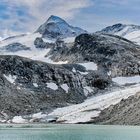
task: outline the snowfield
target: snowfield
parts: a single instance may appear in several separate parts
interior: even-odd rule
[[[131,96],[136,94],[136,93],[140,91],[140,84],[138,84],[136,85],[121,89],[119,89],[116,91],[115,91],[94,97],[93,97],[89,99],[85,100],[86,101],[80,104],[74,105],[72,105],[67,107],[59,108],[55,110],[51,113],[48,115],[57,116],[58,116],[58,122],[71,123],[87,122],[91,120],[92,120],[92,118],[96,117],[100,114],[101,110],[102,110],[109,107],[110,105],[114,105],[118,103],[123,99],[126,99]]]
[[[27,123],[27,120],[23,119],[22,116],[15,116],[14,118],[13,116],[12,123],[17,123],[18,124],[23,123]]]
[[[138,30],[139,31],[134,31],[125,35],[124,38],[125,38],[132,41],[138,43],[136,44],[140,45],[140,31]]]
[[[68,38],[64,38],[63,41],[66,43],[73,43],[75,41],[75,37],[66,37]]]
[[[93,62],[88,62],[86,63],[79,63],[79,65],[81,65],[86,68],[87,72],[89,70],[92,70],[93,71],[98,69],[97,64],[96,64]]]
[[[42,35],[38,33],[31,33],[33,34],[29,34],[18,36],[14,36],[16,37],[6,39],[1,41],[0,43],[0,47],[2,47],[16,42],[20,43],[28,47],[33,47],[34,45],[34,41],[37,37],[41,37]]]
[[[54,62],[50,59],[50,55],[49,57],[45,57],[49,52],[52,49],[47,48],[43,49],[36,48],[34,44],[34,42],[37,37],[41,37],[42,35],[39,33],[31,33],[33,34],[28,34],[14,37],[3,40],[0,43],[0,48],[1,48],[10,44],[15,43],[20,43],[25,46],[30,48],[30,50],[23,50],[16,52],[6,52],[2,51],[1,50],[0,55],[16,55],[32,59],[32,60],[36,60],[48,63],[57,64],[65,64],[69,62],[66,61]],[[50,39],[42,38],[44,42],[53,43],[56,41],[52,39]]]
[[[124,77],[120,77],[112,78],[112,81],[118,84],[119,85],[133,84],[140,83],[140,77],[138,74],[138,76]]]

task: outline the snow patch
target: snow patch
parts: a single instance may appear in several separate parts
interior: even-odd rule
[[[65,61],[54,62],[49,58],[52,56],[46,57],[45,57],[50,51],[51,49],[50,48],[46,49],[47,48],[42,49],[36,48],[34,44],[35,39],[38,37],[42,37],[43,36],[39,33],[34,33],[32,34],[28,34],[21,36],[23,35],[19,36],[15,36],[15,37],[0,41],[0,47],[3,47],[13,43],[19,43],[23,45],[25,45],[25,46],[30,48],[30,50],[22,50],[17,52],[19,53],[15,52],[10,52],[0,51],[0,54],[3,55],[16,55],[29,58],[33,60],[36,60],[48,63],[57,64],[65,64],[69,62]],[[53,43],[55,42],[55,40],[44,38],[42,38],[44,42]]]
[[[110,71],[107,73],[109,75],[107,76],[111,76],[112,72]]]
[[[94,71],[98,69],[97,64],[96,64],[93,62],[88,62],[86,63],[79,63],[79,65],[81,65],[85,67],[87,71],[88,70],[93,70]]]
[[[58,89],[58,86],[54,83],[47,83],[47,87],[51,89],[56,90]]]
[[[116,33],[117,34],[115,35],[122,36],[127,33],[128,33],[130,27],[128,26],[127,25],[124,29]]]
[[[45,57],[50,52],[51,49],[43,49],[43,50],[37,50],[37,52],[36,53],[34,53],[35,55],[33,57],[30,58],[34,60],[38,60],[43,62],[51,63],[51,64],[67,64],[68,63],[68,61],[58,61],[58,62],[55,62],[51,60],[51,58],[50,58],[51,56]],[[38,52],[38,53],[37,53]]]
[[[112,78],[112,81],[120,85],[131,84],[140,83],[140,76],[134,76],[130,77],[120,77]]]
[[[34,88],[35,87],[38,87],[38,84],[37,83],[33,83]]]
[[[88,73],[89,72],[84,72],[78,71],[79,73],[83,75],[87,75]]]
[[[72,69],[72,70],[75,74],[77,72],[75,68]]]
[[[20,116],[15,116],[14,118],[13,116],[12,122],[15,123],[27,123],[27,120],[24,119]]]
[[[41,37],[42,35],[39,33],[34,33],[32,34],[27,34],[23,36],[16,36],[18,37],[15,36],[14,38],[10,38],[2,41],[1,40],[0,47],[4,46],[17,42],[22,44],[26,46],[32,48],[30,47],[34,47],[34,41],[37,37]]]
[[[85,87],[84,88],[84,92],[86,96],[90,93],[94,91],[93,90],[91,87],[87,86]]]
[[[42,114],[42,112],[38,112],[40,113],[33,114],[32,117],[32,118],[37,119],[45,118],[47,115],[46,114]]]
[[[55,40],[51,39],[43,38],[41,39],[46,43],[55,43],[56,39]]]
[[[68,93],[69,88],[67,84],[63,84],[62,86],[61,84],[61,88],[65,90],[67,94]]]
[[[66,43],[73,43],[75,41],[75,37],[68,37],[62,40]]]
[[[17,77],[12,75],[5,75],[4,73],[4,77],[11,83],[15,83],[15,81]]]

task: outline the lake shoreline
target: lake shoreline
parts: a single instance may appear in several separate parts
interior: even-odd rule
[[[0,124],[0,129],[5,128],[26,128],[26,129],[29,128],[43,128],[56,127],[60,127],[62,126],[68,128],[66,127],[73,126],[79,126],[84,127],[84,126],[99,127],[111,127],[116,128],[114,127],[128,128],[128,127],[131,128],[140,128],[140,126],[136,125],[108,125],[94,124],[88,123],[90,124],[86,123],[88,124],[61,124],[51,123],[47,124],[35,123],[29,124],[31,123],[25,124],[17,124],[11,123],[13,124]]]

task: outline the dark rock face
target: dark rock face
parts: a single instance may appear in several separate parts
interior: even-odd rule
[[[48,48],[52,48],[52,50],[55,46],[55,43],[50,43],[44,42],[42,38],[37,37],[34,42],[35,47],[41,49]]]
[[[104,34],[92,34],[94,35],[87,34],[83,34],[79,36],[75,39],[75,44],[62,51],[57,50],[57,54],[53,52],[53,50],[51,54],[52,54],[52,59],[56,60],[66,60],[71,63],[89,61],[97,63],[99,67],[99,71],[111,71],[111,77],[120,76],[139,75],[140,73],[140,62],[139,64],[140,58],[140,46],[136,45],[130,41],[121,37],[112,35]],[[53,53],[55,54],[54,56]]]
[[[19,43],[12,43],[14,44],[10,44],[1,48],[1,50],[3,50],[9,52],[17,52],[23,50],[30,50],[30,48],[26,47],[26,46]]]
[[[36,48],[45,48],[46,47],[46,43],[42,40],[44,39],[38,37],[38,38],[35,39],[34,44]]]
[[[93,81],[92,82],[92,86],[100,89],[105,89],[109,84],[110,83],[106,80],[102,79],[97,79]]]

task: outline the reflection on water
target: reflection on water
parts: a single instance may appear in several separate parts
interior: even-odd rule
[[[140,127],[136,127],[112,126],[105,126],[85,125],[48,125],[44,126],[38,125],[40,126],[35,126],[31,127],[27,126],[24,127],[20,126],[15,126],[10,128],[3,126],[0,127],[0,140],[140,140]]]

